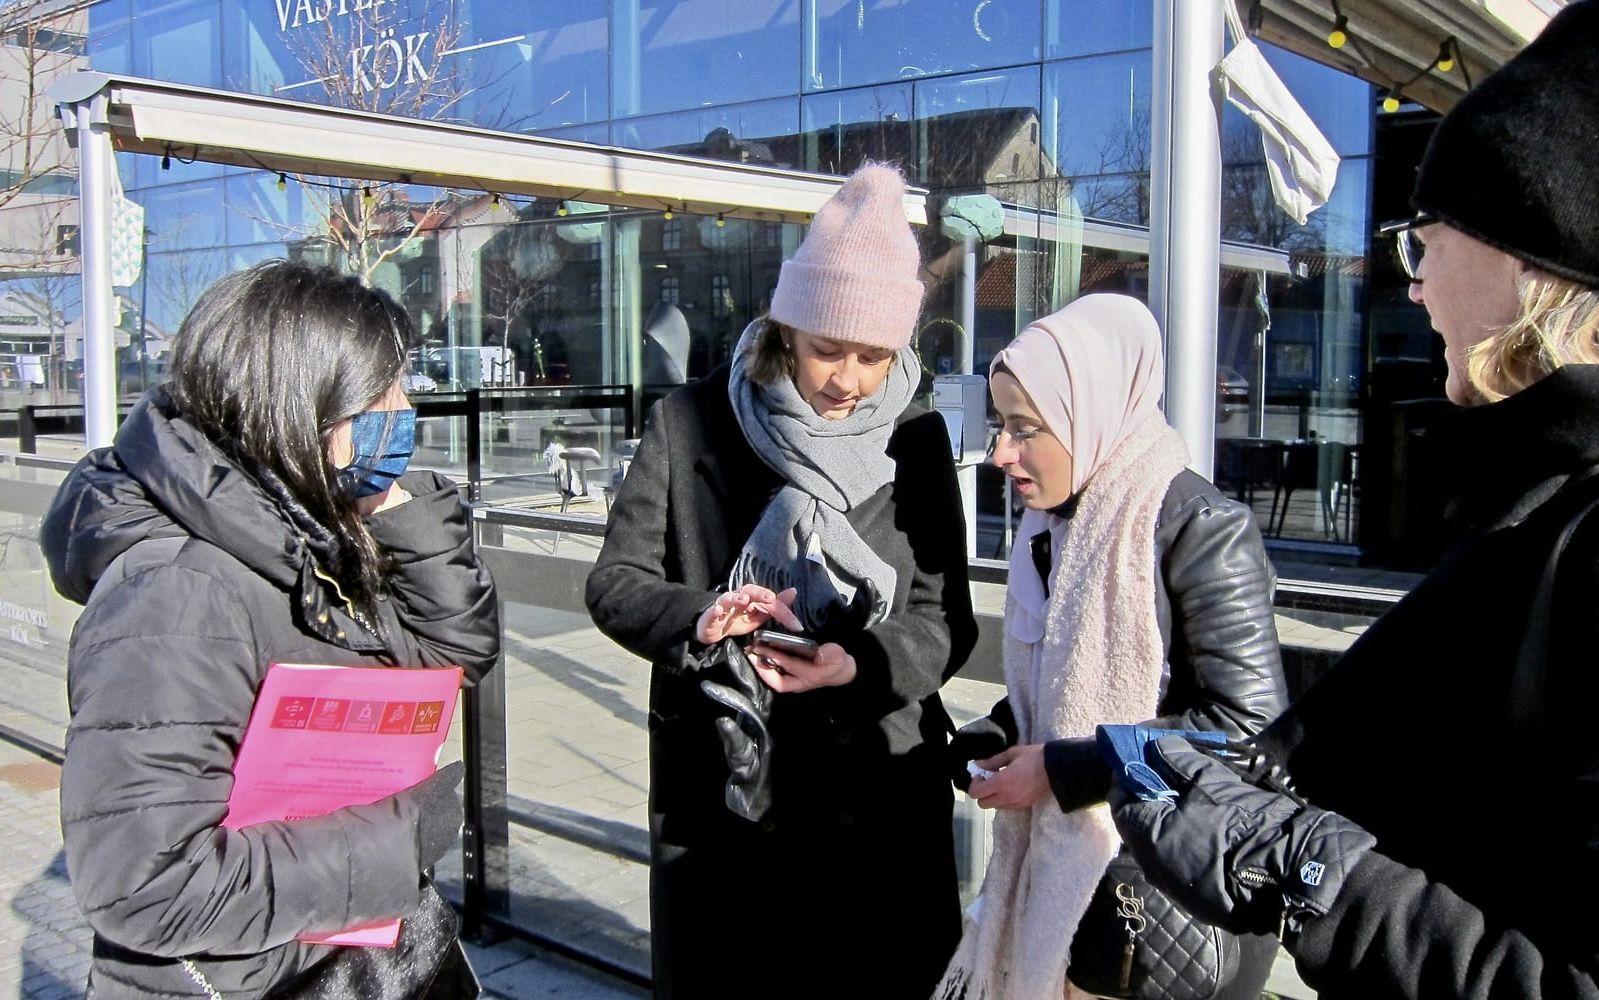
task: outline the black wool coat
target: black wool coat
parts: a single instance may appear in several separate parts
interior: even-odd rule
[[[431,472],[409,473],[399,481],[414,499],[368,518],[369,531],[394,560],[390,597],[382,602],[383,640],[354,619],[318,570],[307,540],[255,482],[232,464],[156,390],[135,406],[111,447],[89,453],[63,483],[41,527],[41,543],[57,590],[84,605],[68,654],[69,723],[60,794],[66,861],[74,893],[95,935],[91,995],[96,998],[204,996],[178,962],[189,957],[219,994],[243,1000],[265,996],[336,950],[294,940],[302,932],[324,932],[412,911],[419,901],[418,804],[405,794],[306,820],[223,830],[234,760],[268,665],[275,662],[368,666],[463,666],[470,682],[492,667],[501,646],[494,583],[472,547],[469,513],[454,485]]]
[[[728,770],[713,720],[725,712],[699,689],[694,621],[713,600],[781,479],[751,450],[733,414],[726,367],[658,403],[615,505],[605,544],[587,586],[587,603],[600,630],[653,664],[650,709],[653,957],[657,996],[815,996],[822,990],[880,997],[929,995],[959,937],[959,920],[951,828],[952,795],[940,761],[949,723],[937,691],[964,662],[977,637],[968,587],[962,510],[948,440],[937,416],[913,408],[902,417],[887,449],[898,465],[895,480],[847,515],[864,542],[897,571],[889,618],[868,629],[834,637],[857,659],[858,678],[848,686],[776,696],[771,715],[773,807],[759,824],[740,819],[723,804]]]
[[[1292,948],[1304,980],[1326,998],[1599,998],[1599,730],[1592,722],[1599,696],[1599,514],[1582,520],[1558,564],[1546,657],[1529,659],[1522,650],[1536,587],[1558,535],[1584,500],[1599,495],[1599,482],[1571,478],[1599,463],[1599,365],[1569,366],[1504,401],[1457,411],[1446,431],[1462,482],[1446,515],[1453,546],[1431,574],[1357,641],[1340,661],[1262,736],[1270,745],[1289,748],[1287,764],[1297,788],[1314,804],[1349,817],[1378,838],[1374,852],[1352,871],[1328,915],[1308,922]],[[1512,722],[1510,709],[1526,684],[1546,686],[1530,732]]]

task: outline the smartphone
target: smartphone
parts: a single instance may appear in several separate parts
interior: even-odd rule
[[[755,630],[753,634],[754,641],[785,653],[804,659],[813,659],[818,651],[819,645],[815,640],[774,629],[763,628]]]

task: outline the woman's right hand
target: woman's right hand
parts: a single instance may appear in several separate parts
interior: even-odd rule
[[[748,583],[735,591],[722,594],[700,616],[696,623],[695,639],[702,644],[710,645],[730,637],[745,635],[774,620],[783,628],[798,632],[803,630],[803,625],[791,609],[798,592],[791,588],[780,593]]]

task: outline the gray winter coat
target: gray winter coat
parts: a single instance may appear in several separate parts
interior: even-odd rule
[[[380,611],[387,643],[355,621],[316,567],[311,545],[281,508],[175,411],[159,388],[135,407],[111,447],[88,454],[62,486],[40,532],[53,579],[62,595],[87,604],[73,634],[68,670],[71,716],[61,788],[61,814],[70,882],[95,935],[91,993],[96,997],[204,995],[177,962],[189,956],[222,996],[257,998],[328,955],[330,948],[296,943],[295,936],[408,912],[419,903],[418,808],[409,792],[311,820],[223,830],[235,756],[265,670],[273,661],[374,666],[462,666],[473,681],[493,665],[501,642],[494,584],[471,544],[468,513],[453,485],[433,473],[410,473],[400,481],[415,499],[369,518],[370,531],[397,563]]]

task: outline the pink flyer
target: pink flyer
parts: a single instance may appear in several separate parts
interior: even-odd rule
[[[428,669],[367,668],[273,663],[263,683],[234,769],[234,783],[223,825],[233,830],[268,821],[300,819],[322,815],[346,806],[367,804],[413,785],[433,773],[454,712],[462,674],[460,668]],[[401,921],[391,919],[327,935],[302,935],[301,940],[315,943],[393,947]]]

